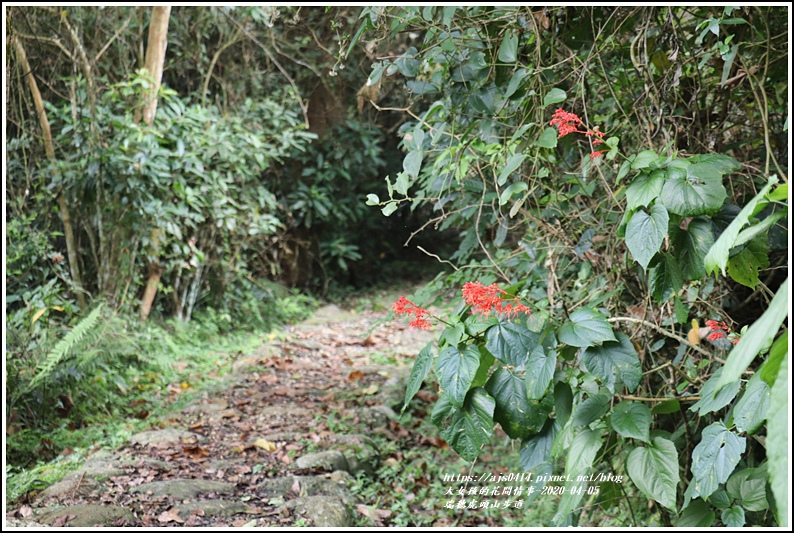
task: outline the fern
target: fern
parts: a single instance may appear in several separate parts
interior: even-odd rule
[[[83,319],[70,331],[56,345],[48,354],[45,360],[40,366],[37,373],[27,386],[26,392],[30,392],[44,380],[49,377],[60,362],[67,358],[70,352],[92,328],[94,328],[99,320],[102,304],[100,304],[87,316]]]

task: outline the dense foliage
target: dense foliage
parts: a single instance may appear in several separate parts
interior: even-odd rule
[[[131,370],[166,376],[167,353],[173,354],[174,331],[193,320],[202,331],[263,330],[308,314],[317,296],[334,295],[387,278],[396,271],[378,268],[377,262],[397,257],[407,230],[367,208],[363,198],[397,160],[384,132],[393,126],[359,112],[355,92],[367,75],[350,62],[367,60],[364,50],[352,53],[347,69],[335,70],[341,49],[339,30],[356,19],[357,11],[266,7],[174,8],[170,15],[162,85],[156,95],[157,113],[150,125],[140,117],[156,83],[145,67],[152,9],[128,7],[16,7],[8,10],[9,59],[6,222],[7,414],[13,431],[62,425],[58,412],[73,423],[109,413],[94,394],[124,398]],[[152,317],[161,324],[134,324],[144,289],[155,271],[158,277]],[[48,153],[44,121],[51,132],[53,151]],[[108,387],[95,388],[100,373]],[[85,409],[62,409],[65,401]],[[42,112],[31,85],[40,93]],[[32,65],[33,84],[24,65]]]
[[[425,299],[402,300],[393,307],[419,327],[444,326],[436,347],[429,345],[417,357],[406,397],[408,402],[434,366],[441,394],[432,417],[442,435],[464,459],[475,460],[489,440],[495,424],[519,442],[522,467],[535,474],[568,475],[554,524],[574,524],[583,498],[633,513],[641,498],[657,502],[651,513],[664,524],[729,525],[786,523],[787,477],[787,330],[781,327],[787,314],[787,95],[786,12],[772,8],[677,8],[559,9],[450,7],[365,8],[360,27],[390,49],[373,67],[368,83],[403,85],[401,106],[415,119],[403,127],[404,166],[383,192],[374,190],[367,199],[387,215],[431,204],[437,226],[460,231],[460,246],[450,258],[457,271],[437,281],[463,288],[463,299],[445,315],[432,318]],[[592,472],[627,474],[638,491],[613,498],[622,489],[610,481],[588,491]]]
[[[782,7],[351,7],[177,7],[171,12],[161,87],[146,69],[151,8],[17,7],[8,10],[6,221],[7,415],[19,433],[88,420],[105,395],[114,399],[107,411],[121,410],[132,381],[166,374],[175,339],[245,328],[262,330],[305,314],[313,300],[294,291],[295,286],[338,298],[345,288],[416,272],[422,255],[450,267],[421,293],[394,306],[418,327],[444,329],[417,357],[406,396],[406,406],[434,367],[440,396],[431,419],[455,451],[471,462],[482,453],[497,425],[519,445],[520,464],[528,473],[570,475],[552,523],[575,525],[585,498],[607,512],[630,516],[635,525],[786,525],[788,473],[788,183],[788,11]],[[157,289],[153,317],[165,326],[130,320],[153,279]],[[591,473],[624,475],[632,483],[591,485]],[[159,105],[151,125],[140,117],[153,97]],[[53,135],[49,151],[45,121]]]

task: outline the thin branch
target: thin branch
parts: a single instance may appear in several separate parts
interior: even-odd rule
[[[308,104],[302,100],[301,94],[294,80],[278,61],[268,48],[263,44],[241,24],[227,13],[225,10],[220,11],[251,40],[260,47],[270,60],[275,64],[278,69],[290,84],[295,94],[296,99],[303,113],[306,127],[309,128],[308,108]]]
[[[201,100],[203,101],[206,97],[208,87],[215,65],[223,51],[241,40],[241,32],[238,30],[231,40],[226,43],[219,48],[214,55],[208,68],[208,70],[203,86]]]
[[[109,47],[119,36],[127,27],[130,23],[135,14],[134,10],[127,19],[119,29],[115,33],[111,38],[100,50],[96,55],[93,62],[97,63],[100,58]]]
[[[650,328],[664,335],[674,339],[686,345],[702,355],[713,358],[713,355],[704,349],[690,342],[686,339],[668,331],[653,323],[645,320],[628,317],[615,317],[607,319],[609,323],[622,322],[636,323]]]

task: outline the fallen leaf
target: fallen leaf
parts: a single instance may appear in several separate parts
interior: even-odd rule
[[[384,462],[387,466],[395,466],[400,463],[399,462],[398,460],[392,457],[388,457]]]
[[[300,483],[298,478],[296,477],[292,485],[291,489],[294,493],[299,495],[300,493]]]
[[[263,438],[259,438],[252,444],[259,448],[263,449],[267,451],[274,451],[278,448],[274,443],[267,440]]]
[[[206,449],[198,445],[193,446],[183,446],[183,452],[188,455],[195,459],[207,457],[210,455],[210,452]]]
[[[379,387],[377,384],[373,384],[361,390],[361,394],[366,395],[372,395],[377,393],[379,389]]]
[[[360,370],[357,370],[350,373],[347,379],[350,383],[351,382],[358,380],[363,379],[364,375]]]
[[[175,522],[180,523],[184,523],[184,520],[178,516],[179,510],[174,508],[170,510],[165,511],[158,516],[158,520],[160,523]]]
[[[369,335],[363,342],[362,344],[365,346],[371,346],[377,344],[377,340],[373,335]]]
[[[285,454],[286,455],[281,456],[280,458],[281,462],[288,465],[293,463],[291,457]]]
[[[30,518],[33,514],[33,510],[30,506],[24,505],[22,505],[19,509],[18,511],[19,515],[23,518]]]

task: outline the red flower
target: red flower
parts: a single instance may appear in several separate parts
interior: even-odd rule
[[[598,137],[592,141],[593,146],[603,143],[604,132],[593,129],[580,130],[579,127],[584,123],[576,114],[568,112],[558,107],[549,124],[558,127],[559,133],[558,138],[561,138],[570,133],[579,133],[583,134],[587,137]],[[608,150],[600,150],[591,153],[591,160],[599,157]]]
[[[408,323],[411,326],[425,330],[430,329],[431,324],[425,317],[429,315],[429,312],[425,309],[418,306],[403,296],[402,295],[392,307],[392,308],[396,315],[404,314],[409,316],[414,315],[414,320]]]
[[[725,323],[713,320],[707,320],[706,325],[713,331],[722,330],[729,333],[730,329]]]
[[[551,127],[557,125],[559,130],[558,139],[570,133],[578,132],[578,126],[582,124],[582,120],[576,115],[559,108],[554,114],[550,123]]]
[[[710,341],[714,341],[718,339],[725,338],[726,338],[726,334],[725,332],[720,330],[717,330],[708,335],[707,339]]]
[[[492,310],[509,317],[514,316],[521,312],[526,313],[530,313],[530,309],[513,297],[510,297],[506,300],[502,298],[502,295],[510,296],[504,291],[498,288],[496,283],[485,287],[481,282],[467,282],[463,288],[463,297],[465,302],[473,307],[472,314],[477,314],[488,315]]]

